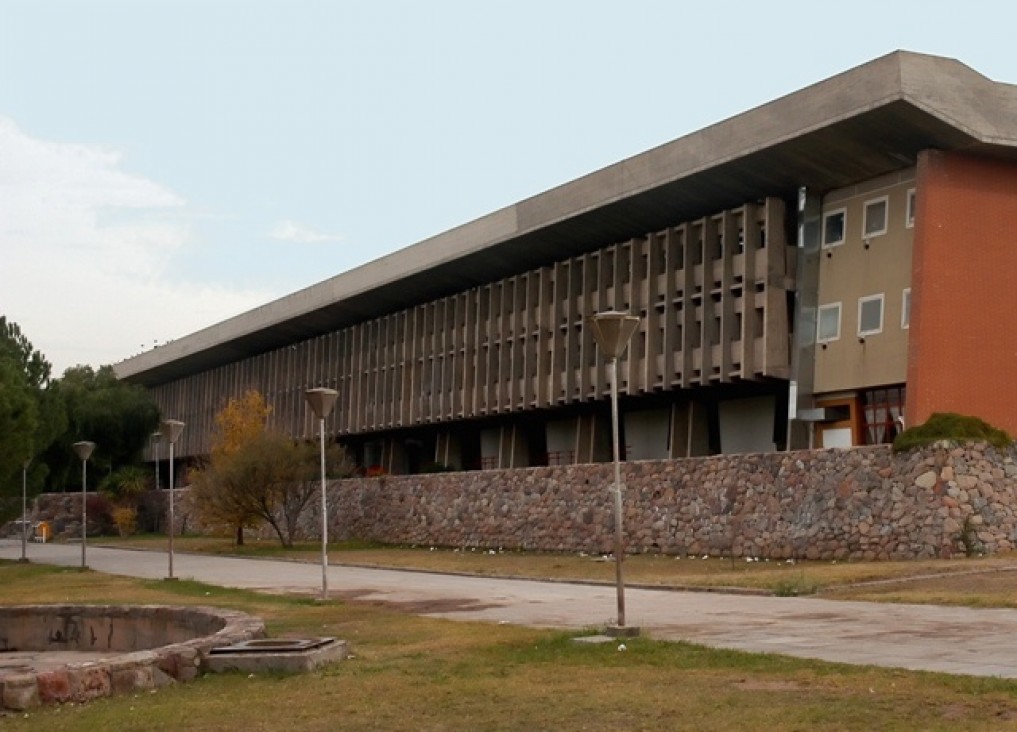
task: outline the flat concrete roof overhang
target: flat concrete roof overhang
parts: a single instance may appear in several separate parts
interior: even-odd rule
[[[913,165],[921,149],[961,150],[1017,160],[1017,86],[991,81],[956,60],[898,51],[729,119],[580,178],[115,365],[117,375],[132,382],[154,386],[582,253],[769,195],[793,198],[801,185],[823,192]]]

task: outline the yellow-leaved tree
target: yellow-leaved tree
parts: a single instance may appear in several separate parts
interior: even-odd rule
[[[263,437],[266,432],[268,418],[272,410],[261,393],[256,390],[247,390],[242,396],[230,399],[225,406],[216,416],[211,442],[210,459],[207,464],[192,473],[195,505],[205,521],[209,523],[231,526],[237,546],[244,545],[244,530],[257,524],[258,518],[241,494],[223,488],[221,477],[225,466],[230,463],[246,445]]]
[[[261,435],[266,431],[268,418],[272,410],[258,390],[249,390],[238,398],[230,399],[225,406],[216,416],[212,438],[211,453],[213,457],[217,455],[229,456],[236,453],[247,442]]]
[[[249,391],[240,398],[231,400],[217,417],[210,457],[206,465],[192,474],[192,494],[197,510],[205,521],[230,526],[235,530],[237,544],[243,544],[243,529],[263,521],[272,527],[284,547],[292,547],[300,515],[320,485],[319,449],[313,442],[297,441],[282,433],[268,429],[266,423],[270,410],[260,393]],[[346,477],[352,473],[352,466],[341,447],[333,443],[326,451],[326,470],[330,477]]]

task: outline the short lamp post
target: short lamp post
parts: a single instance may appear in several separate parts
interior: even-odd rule
[[[327,553],[328,531],[327,492],[326,475],[325,446],[325,419],[332,413],[338,394],[337,390],[326,388],[312,388],[305,391],[305,399],[319,421],[320,449],[321,494],[322,529],[321,548],[322,581],[321,600],[328,600],[328,587],[327,578],[328,558]]]
[[[617,377],[617,361],[625,351],[632,336],[641,321],[638,317],[625,312],[607,311],[592,316],[588,321],[602,355],[607,361],[611,392],[612,438],[614,471],[615,555],[617,603],[617,634],[628,635],[639,629],[625,630],[625,610],[623,568],[624,549],[621,478],[620,473],[620,452]]]
[[[87,525],[87,462],[93,452],[96,445],[94,442],[86,441],[80,441],[73,444],[74,451],[82,462],[82,505],[81,509],[82,513],[81,526],[81,569],[87,568],[86,557]]]
[[[160,425],[161,434],[169,444],[169,516],[168,539],[168,574],[167,579],[174,580],[174,544],[175,522],[174,495],[175,482],[174,475],[174,446],[186,423],[178,420],[163,420]]]
[[[23,463],[22,500],[22,548],[20,561],[23,563],[28,563],[27,552],[27,470],[31,462],[31,458],[27,458]]]

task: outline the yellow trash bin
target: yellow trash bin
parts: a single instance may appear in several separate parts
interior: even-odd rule
[[[51,534],[51,528],[48,522],[42,521],[37,524],[35,537],[36,541],[44,543],[48,542]]]

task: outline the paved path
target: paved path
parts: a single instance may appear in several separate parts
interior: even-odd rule
[[[653,638],[689,641],[709,646],[853,663],[971,675],[1017,678],[1017,610],[878,604],[805,598],[780,598],[627,588],[627,620]],[[419,613],[439,617],[561,628],[601,627],[614,619],[616,597],[614,586],[514,580],[334,566],[329,568],[329,586],[334,595],[397,604]],[[321,565],[283,561],[175,554],[175,576],[223,586],[260,590],[314,593],[321,587]],[[154,579],[167,576],[166,553],[88,547],[88,566],[100,572]],[[34,544],[28,548],[30,561],[69,566],[80,565],[80,545]],[[20,558],[20,542],[0,539],[0,558]]]

